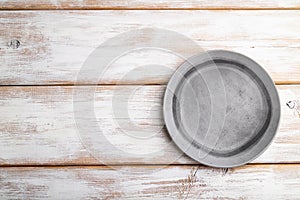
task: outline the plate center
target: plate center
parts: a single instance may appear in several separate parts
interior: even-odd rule
[[[231,63],[220,62],[220,63],[205,65],[205,67],[197,66],[189,73],[185,76],[185,80],[175,94],[177,100],[173,107],[176,111],[176,115],[178,127],[194,145],[215,154],[235,154],[240,152],[257,142],[255,139],[262,135],[268,122],[268,116],[270,112],[269,104],[262,84],[257,77],[246,69]]]

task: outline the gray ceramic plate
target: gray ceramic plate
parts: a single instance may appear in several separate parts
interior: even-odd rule
[[[274,137],[280,120],[280,104],[278,94],[272,80],[263,68],[246,56],[232,52],[220,50],[221,51],[210,51],[190,58],[179,67],[170,80],[165,93],[163,110],[165,123],[169,133],[176,145],[186,154],[197,161],[210,166],[219,167],[231,167],[243,165],[253,160],[266,150]]]

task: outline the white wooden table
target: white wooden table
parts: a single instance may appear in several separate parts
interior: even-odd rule
[[[205,0],[165,0],[157,1],[141,0],[125,1],[93,0],[87,1],[65,0],[17,0],[7,1],[0,1],[0,191],[0,199],[171,199],[300,199],[300,43],[300,0],[213,1]],[[105,151],[107,142],[99,143],[99,147],[105,150],[98,155],[109,167],[102,164],[90,154],[78,136],[73,107],[73,95],[77,74],[90,53],[108,39],[127,31],[150,27],[168,29],[182,34],[192,39],[205,50],[222,49],[237,51],[250,57],[263,66],[273,79],[280,95],[282,115],[279,129],[275,139],[267,151],[257,159],[245,166],[231,169],[216,169],[200,165],[181,153],[174,144],[168,145],[171,139],[164,128],[148,140],[133,139],[124,133],[133,131],[130,126],[117,127],[113,121],[111,102],[114,91],[119,90],[119,100],[136,86],[141,86],[131,97],[135,103],[128,109],[140,130],[157,131],[157,127],[163,127],[161,108],[163,92],[170,76],[182,60],[154,50],[138,50],[115,61],[102,79],[96,86],[92,86],[89,79],[81,80],[78,84],[88,89],[95,87],[95,115],[108,140],[121,150],[130,153],[121,155],[111,151]],[[171,70],[163,71],[144,68],[134,77],[121,78],[129,71],[151,61],[168,66]],[[290,101],[295,102],[295,106],[291,109],[285,104]],[[132,43],[138,43],[146,38],[133,38]],[[159,154],[151,154],[157,149],[162,149]],[[153,112],[149,119],[149,111]]]

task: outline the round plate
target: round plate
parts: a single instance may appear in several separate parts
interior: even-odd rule
[[[275,135],[280,119],[280,104],[278,94],[272,80],[263,68],[246,56],[234,52],[219,50],[217,51],[211,51],[194,56],[190,58],[181,65],[171,78],[165,91],[163,111],[167,129],[175,144],[186,154],[197,161],[206,165],[225,168],[239,166],[250,162],[264,152],[271,142]]]

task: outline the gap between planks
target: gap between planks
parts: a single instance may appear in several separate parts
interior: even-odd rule
[[[56,10],[73,11],[77,11],[81,10],[86,11],[109,10],[121,10],[119,11],[126,10],[142,10],[155,10],[159,11],[170,10],[185,10],[189,11],[194,10],[206,10],[219,11],[217,10],[224,11],[228,10],[239,11],[250,11],[271,10],[275,10],[273,11],[280,10],[300,10],[300,7],[287,8],[281,7],[275,8],[277,7],[267,8],[255,8],[257,7],[241,8],[232,7],[220,8],[217,7],[213,8],[209,7],[199,8],[137,8],[128,8],[124,7],[118,8],[118,7],[98,8],[91,7],[75,8],[58,8],[54,7],[50,8],[7,8],[2,6],[0,9],[2,11],[51,11]]]
[[[168,84],[150,83],[141,84],[139,83],[136,84],[132,83],[128,84],[124,83],[114,84],[106,83],[108,84],[77,84],[69,83],[71,84],[66,83],[64,84],[40,84],[35,85],[31,84],[23,85],[15,85],[17,84],[9,85],[0,85],[0,87],[56,87],[54,86],[61,87],[69,87],[78,86],[82,87],[95,86],[165,86]],[[285,81],[287,82],[281,81],[275,81],[274,84],[277,85],[300,85],[300,81]]]
[[[14,164],[10,165],[8,164],[0,165],[0,168],[20,168],[24,167],[29,168],[35,168],[39,167],[44,168],[66,168],[70,167],[79,168],[77,167],[86,168],[90,168],[88,167],[95,168],[102,168],[123,167],[173,167],[179,167],[183,166],[192,167],[205,167],[213,169],[223,169],[204,165],[200,163],[196,164],[165,164],[167,165],[159,164],[131,164],[125,163],[127,164],[113,164],[109,165],[93,164],[55,164],[51,165],[47,164],[32,164],[28,165],[20,164],[22,165]],[[231,168],[233,169],[242,167],[253,166],[274,166],[272,165],[281,166],[294,166],[299,165],[300,168],[300,162],[292,163],[287,163],[289,162],[286,163],[248,163],[244,165],[243,165]]]
[[[16,10],[20,9],[24,10],[28,9],[35,10],[46,10],[50,9],[57,10],[68,10],[72,9],[77,10],[85,10],[89,9],[96,10],[223,10],[227,9],[234,10],[261,10],[259,9],[271,10],[269,9],[275,10],[300,9],[300,3],[294,0],[261,0],[243,1],[239,1],[227,0],[223,1],[195,0],[190,0],[189,2],[182,0],[162,0],[158,1],[144,0],[134,0],[130,1],[124,0],[116,0],[112,1],[108,0],[83,0],[79,1],[69,0],[42,0],[38,1],[30,0],[11,0],[0,3],[1,9],[12,10],[12,9]]]

